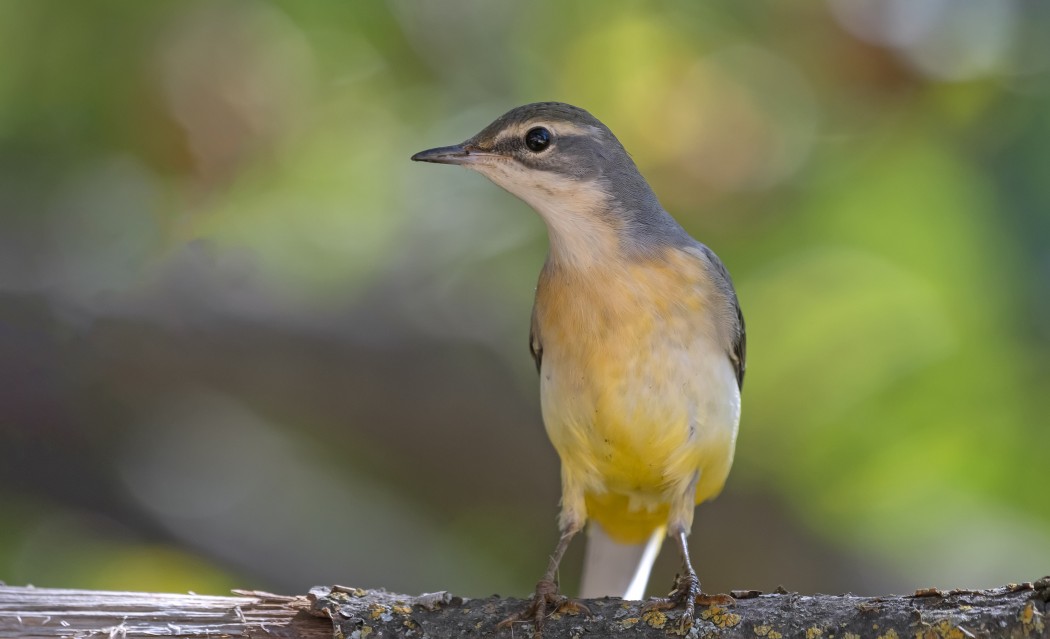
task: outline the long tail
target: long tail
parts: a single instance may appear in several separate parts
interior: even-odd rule
[[[648,541],[640,544],[621,544],[611,539],[598,524],[592,521],[588,526],[588,536],[580,596],[586,598],[609,596],[618,596],[628,600],[639,600],[643,598],[650,574],[666,533],[665,527],[661,527],[655,530]]]

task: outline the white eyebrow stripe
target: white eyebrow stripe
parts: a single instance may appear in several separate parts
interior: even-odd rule
[[[541,126],[550,129],[557,136],[590,136],[599,132],[599,128],[591,125],[580,125],[564,122],[550,123],[541,119],[522,124],[512,129],[508,129],[500,132],[495,141],[496,143],[500,143],[510,139],[516,139],[522,136],[528,131],[533,128]]]
[[[550,127],[556,134],[565,135],[587,136],[592,135],[598,132],[599,128],[589,125],[580,125],[568,123],[560,123],[556,125]]]

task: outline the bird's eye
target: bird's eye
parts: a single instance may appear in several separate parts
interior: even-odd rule
[[[541,127],[534,127],[527,132],[524,139],[526,145],[529,150],[538,153],[542,151],[548,147],[551,141],[551,134],[548,129]]]

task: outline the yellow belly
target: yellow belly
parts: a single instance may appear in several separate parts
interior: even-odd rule
[[[656,268],[641,266],[623,276],[570,281],[542,280],[537,296],[536,327],[542,339],[541,397],[545,427],[563,463],[564,502],[580,493],[587,517],[598,521],[610,536],[625,543],[643,541],[688,501],[690,523],[692,506],[720,493],[732,462],[739,412],[739,395],[732,367],[700,311],[707,300],[703,287],[688,285],[689,268]],[[697,477],[692,496],[683,493]]]
[[[651,403],[652,415],[640,415],[646,411],[641,406],[621,420],[600,409],[595,410],[595,421],[557,418],[582,413],[590,403],[588,396],[578,396],[571,406],[559,405],[558,393],[554,393],[543,403],[548,432],[565,467],[582,482],[587,516],[598,522],[612,538],[625,543],[645,541],[657,527],[668,526],[670,506],[677,500],[687,499],[690,506],[714,497],[722,490],[733,459],[736,429],[733,420],[714,421],[708,416],[691,427],[686,418],[670,416],[668,406],[685,407],[688,396],[672,399],[655,395],[642,398],[639,403],[643,406]],[[691,497],[681,494],[694,475],[698,477]]]

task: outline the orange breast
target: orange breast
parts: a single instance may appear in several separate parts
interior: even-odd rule
[[[669,505],[683,484],[699,470],[696,503],[720,492],[731,463],[739,405],[729,406],[736,389],[727,357],[717,343],[709,314],[702,312],[712,297],[698,264],[686,256],[671,256],[666,259],[626,265],[617,271],[569,272],[546,268],[537,292],[535,321],[544,352],[541,374],[541,393],[545,426],[570,476],[582,482],[589,516],[599,521],[610,535],[625,541],[643,541],[656,527],[667,523]]]

